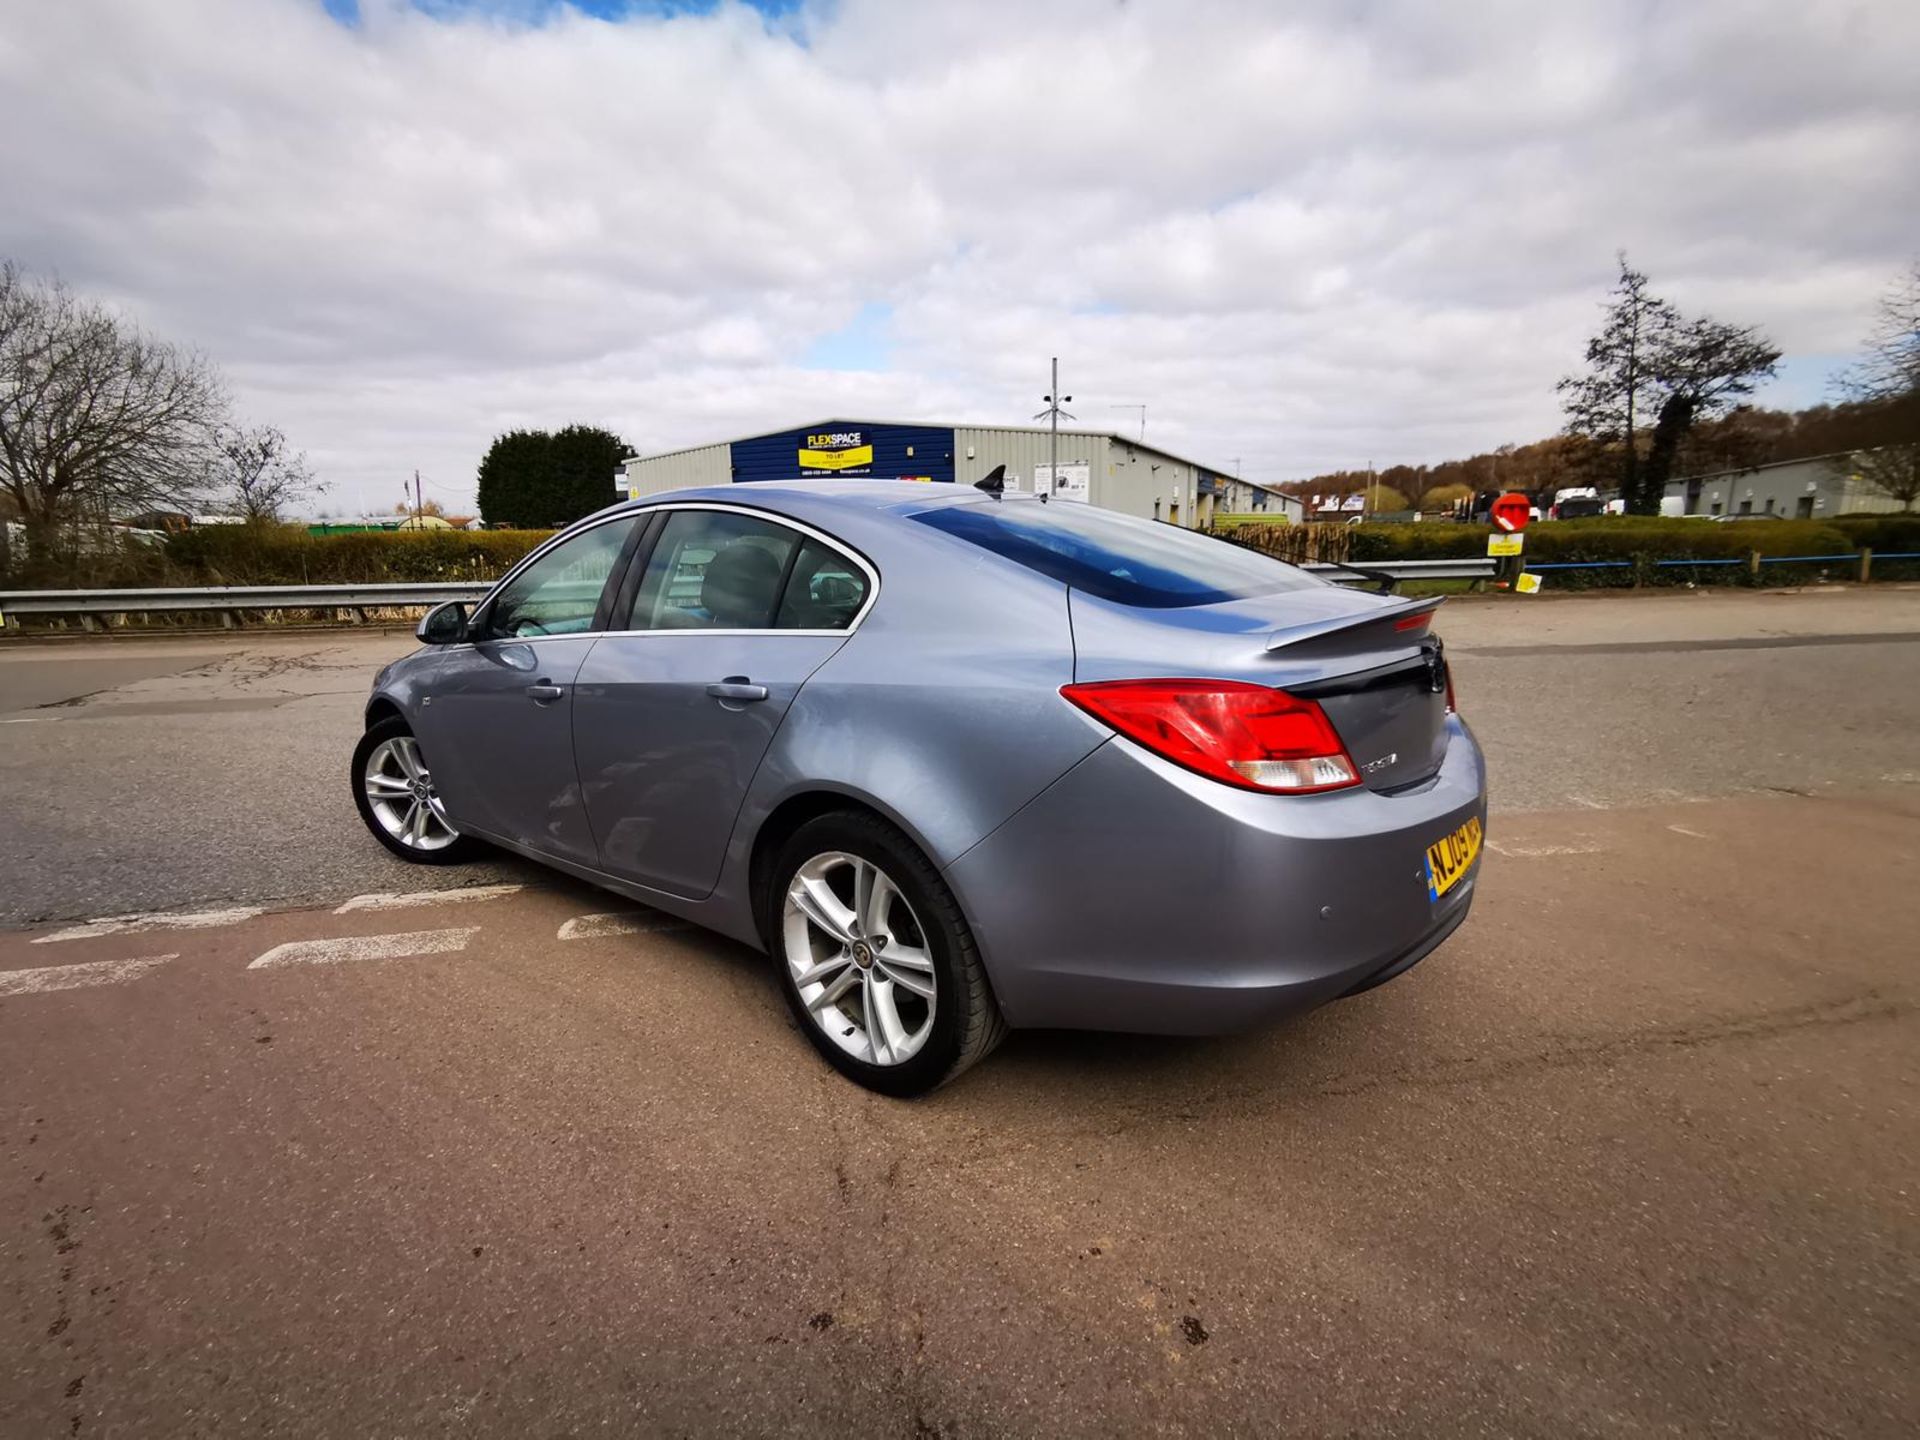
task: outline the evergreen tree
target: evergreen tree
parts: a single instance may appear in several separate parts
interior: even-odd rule
[[[1621,494],[1629,514],[1657,514],[1681,444],[1697,422],[1723,414],[1773,373],[1781,352],[1754,328],[1731,326],[1706,317],[1688,318],[1651,293],[1646,275],[1631,268],[1623,252],[1619,257],[1620,272],[1602,329],[1586,345],[1587,373],[1564,377],[1558,384],[1568,418],[1567,431],[1618,449]],[[1641,432],[1652,421],[1646,455],[1641,454]]]
[[[633,451],[619,436],[598,427],[573,424],[555,433],[535,430],[514,430],[496,438],[478,469],[478,499],[482,517],[488,525],[521,528],[558,528],[615,502],[614,472]]]

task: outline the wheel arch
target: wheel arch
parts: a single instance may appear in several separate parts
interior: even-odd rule
[[[383,695],[372,697],[365,710],[363,729],[368,729],[388,719],[400,719],[404,723],[406,718],[400,706],[391,699]]]
[[[944,872],[934,849],[917,829],[896,812],[870,796],[850,789],[814,786],[783,796],[757,825],[748,857],[748,898],[754,929],[769,952],[773,951],[773,938],[766,934],[765,923],[773,860],[783,845],[805,824],[823,815],[843,811],[868,813],[900,831],[938,872]],[[949,882],[948,886],[971,929],[972,923],[964,899]]]

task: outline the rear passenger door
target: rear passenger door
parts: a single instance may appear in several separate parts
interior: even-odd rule
[[[822,534],[757,512],[723,507],[671,507],[622,589],[608,634],[595,645],[575,681],[574,743],[585,804],[604,870],[628,880],[695,899],[712,891],[745,792],[793,698],[807,678],[842,645],[875,596],[877,577],[865,561]]]

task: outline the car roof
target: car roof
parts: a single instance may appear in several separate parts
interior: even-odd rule
[[[853,509],[907,513],[932,507],[987,501],[987,496],[973,487],[953,483],[863,479],[797,480],[759,481],[684,488],[634,498],[618,508],[639,508],[663,503],[724,502],[782,509],[781,500],[801,502],[801,508],[811,509],[820,501]]]

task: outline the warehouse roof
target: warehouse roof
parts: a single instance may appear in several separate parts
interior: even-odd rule
[[[755,431],[747,434],[647,455],[631,454],[622,462],[623,466],[637,461],[665,459],[695,451],[731,445],[773,435],[819,427],[835,421],[846,421],[860,425],[986,431],[1035,434],[1051,434],[1047,427],[1031,424],[1003,424],[917,420],[898,420],[844,415]],[[1239,480],[1243,478],[1110,429],[1061,428],[1059,435],[1107,439],[1152,452],[1222,477]],[[1244,479],[1247,485],[1278,494],[1276,485]]]
[[[1669,485],[1717,480],[1729,476],[1737,478],[1774,469],[1818,463],[1833,465],[1841,460],[1851,461],[1854,456],[1864,452],[1857,450],[1847,450],[1761,463],[1744,467],[1735,467],[1674,477],[1668,481]]]

